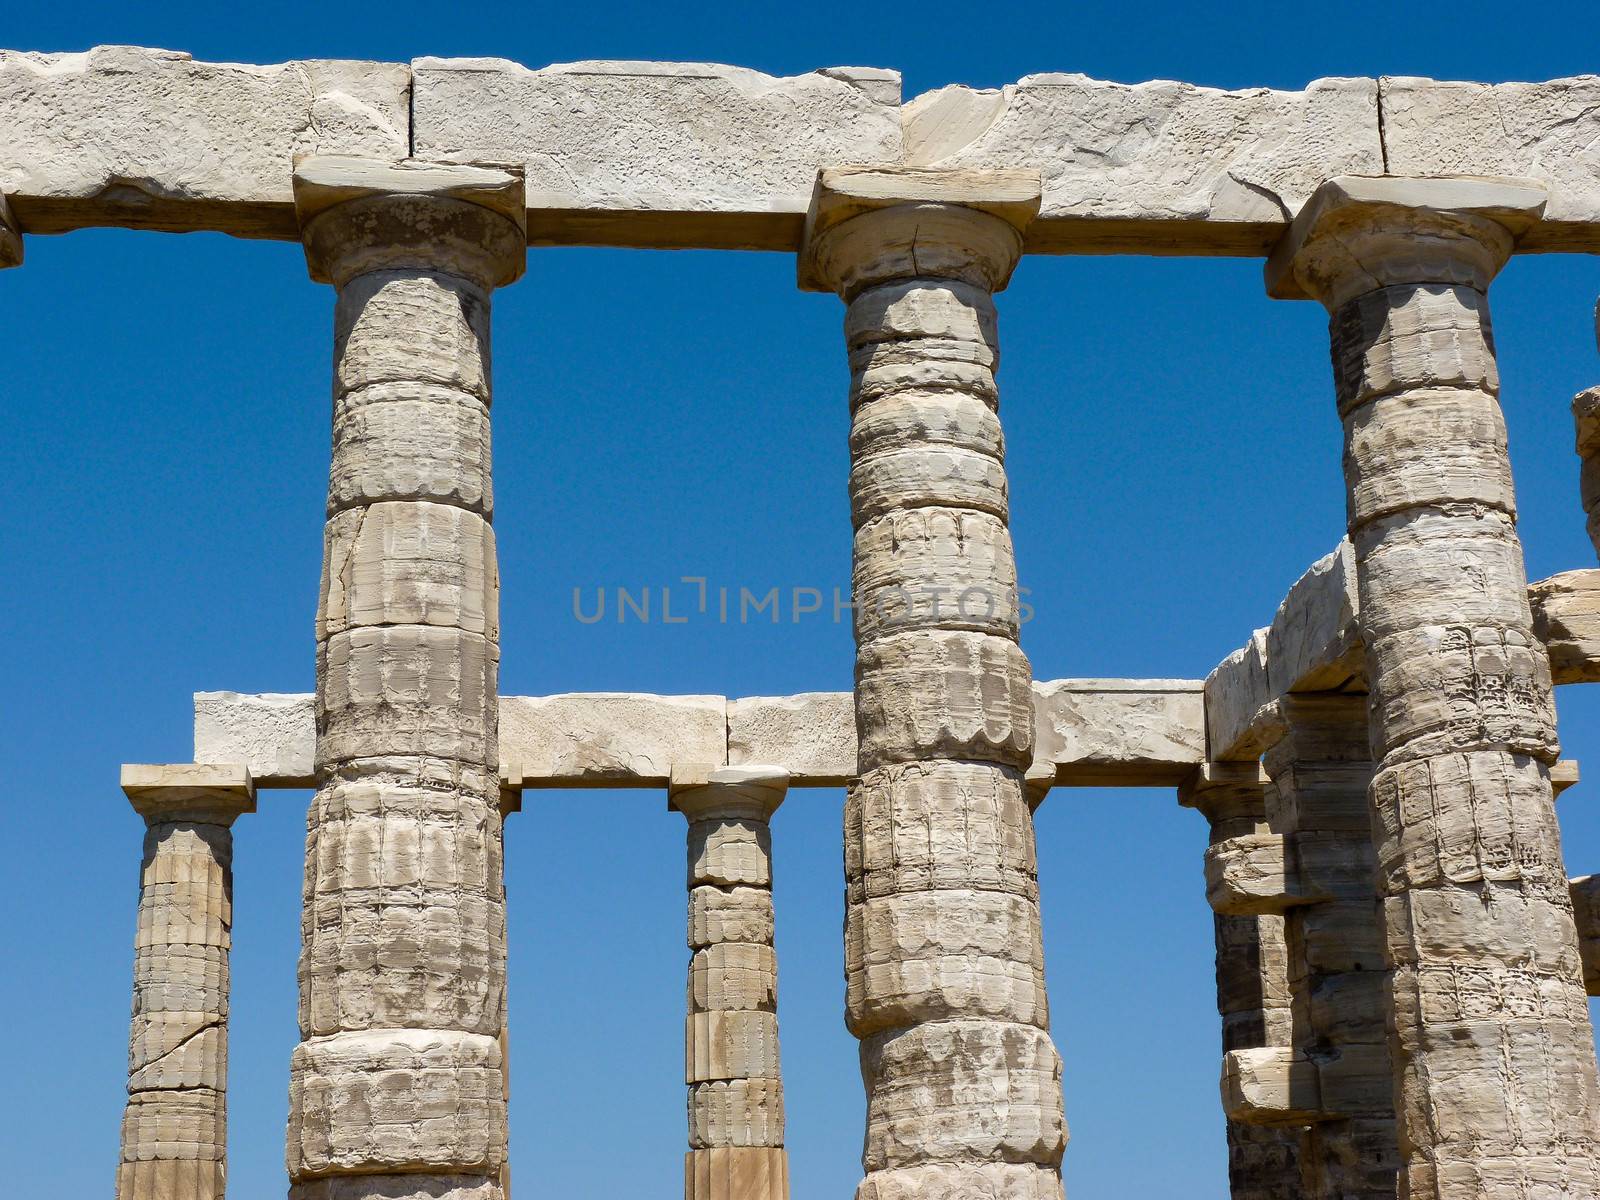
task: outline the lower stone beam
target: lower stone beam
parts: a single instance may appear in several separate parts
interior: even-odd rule
[[[499,747],[505,788],[666,787],[675,765],[778,764],[796,787],[843,787],[855,774],[857,745],[851,692],[824,692],[728,700],[723,697],[604,693],[500,698]],[[1205,759],[1203,684],[1196,680],[1095,680],[1053,680],[1034,685],[1036,748],[1032,786],[1174,786]],[[314,786],[315,719],[310,695],[204,692],[194,694],[196,760],[246,762],[260,788],[308,788]]]

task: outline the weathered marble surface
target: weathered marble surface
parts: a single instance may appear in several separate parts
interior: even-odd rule
[[[502,763],[523,787],[666,786],[673,764],[780,763],[790,772],[791,786],[842,787],[854,773],[857,748],[852,695],[846,691],[726,700],[715,696],[664,696],[622,693],[578,693],[541,697],[501,696],[499,738]],[[1051,764],[1055,786],[1157,786],[1173,783],[1205,757],[1200,680],[1053,680],[1033,685],[1033,708],[1038,740],[1035,765]],[[311,787],[315,715],[311,695],[201,692],[194,695],[196,762],[246,762],[262,788]]]
[[[1223,660],[1204,682],[1204,703],[1208,752],[1212,760],[1247,760],[1256,757],[1284,732],[1280,701],[1292,692],[1367,692],[1367,669],[1358,620],[1360,609],[1351,544],[1345,539],[1292,586],[1269,626],[1254,632],[1249,642]],[[1600,681],[1600,569],[1571,570],[1527,585],[1535,638],[1548,652],[1552,682],[1557,685]]]
[[[395,160],[408,152],[410,71],[404,64],[318,60],[259,66],[197,62],[184,52],[105,45],[83,53],[46,54],[0,51],[0,110],[6,113],[6,139],[0,151],[0,192],[8,193],[21,224],[30,233],[51,233],[94,224],[177,230],[217,230],[242,236],[298,239],[291,183],[292,160],[297,154],[342,152]]]
[[[901,152],[898,72],[840,66],[786,79],[717,64],[591,61],[531,69],[506,60],[421,58],[414,61],[414,142],[417,155],[449,161],[525,163],[532,242],[794,249],[818,169],[840,163],[897,162]]]
[[[1380,78],[1387,174],[1420,176],[1454,174],[1527,178],[1546,185],[1550,193],[1543,220],[1529,231],[1521,246],[1525,250],[1593,250],[1600,207],[1600,78],[1592,74],[1544,82],[1489,84],[1397,76]]]
[[[1550,209],[1524,250],[1593,250],[1600,246],[1600,76],[1495,85],[1399,77],[1318,79],[1297,90],[1207,88],[1168,80],[1126,84],[1061,73],[1037,73],[995,90],[952,84],[903,100],[898,71],[836,66],[786,78],[719,64],[591,61],[529,67],[497,58],[419,58],[408,64],[310,60],[263,66],[195,62],[181,52],[106,45],[77,55],[0,51],[0,100],[14,135],[0,154],[0,192],[10,192],[23,229],[38,234],[95,225],[218,230],[244,236],[294,239],[289,180],[293,156],[313,152],[522,164],[528,178],[529,239],[549,243],[796,250],[818,169],[853,164],[1036,171],[1043,177],[1042,208],[1026,235],[1029,252],[1262,255],[1322,179],[1341,174],[1494,174],[1534,178],[1551,187]]]
[[[1376,82],[1371,79],[1317,79],[1300,92],[1255,88],[1228,92],[1169,80],[1124,85],[1073,74],[1037,74],[993,92],[952,85],[917,97],[904,108],[908,165],[975,168],[1036,167],[1044,177],[1040,218],[1028,231],[1028,248],[1036,252],[1265,253],[1294,212],[1324,179],[1337,174],[1383,171]]]

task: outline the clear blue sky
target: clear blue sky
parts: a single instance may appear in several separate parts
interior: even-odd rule
[[[0,274],[8,415],[0,456],[4,493],[6,809],[3,1024],[12,1083],[0,1101],[9,1195],[91,1197],[111,1188],[121,1108],[140,826],[115,785],[119,762],[187,760],[192,690],[309,691],[326,471],[332,292],[309,282],[297,245],[102,231],[30,240],[25,267]],[[496,449],[505,693],[603,690],[767,694],[850,686],[850,629],[832,622],[581,626],[570,615],[573,587],[657,586],[694,574],[736,587],[848,587],[845,374],[839,302],[796,292],[789,255],[535,250],[525,280],[496,298]],[[1038,676],[1201,676],[1269,616],[1288,584],[1342,532],[1340,451],[1320,308],[1265,300],[1257,261],[1028,259],[1001,300],[1004,402],[1019,566],[1038,613],[1023,639]],[[534,64],[602,57],[724,61],[786,74],[839,63],[900,68],[908,95],[952,81],[993,86],[1039,70],[1294,88],[1319,75],[1401,73],[1496,80],[1552,78],[1600,66],[1592,4],[1544,3],[1532,19],[1501,4],[1342,3],[1305,28],[1283,4],[423,5],[21,5],[0,36],[13,49],[77,50],[112,41],[181,49],[210,60],[493,54]],[[682,1150],[683,826],[658,793],[533,794],[508,829],[514,1084],[511,1144],[519,1196],[675,1198]],[[1054,1030],[1066,1062],[1069,1194],[1137,1200],[1226,1197],[1210,935],[1200,870],[1204,821],[1156,790],[1055,792],[1037,820]],[[839,792],[795,792],[775,825],[782,1021],[795,1200],[847,1197],[857,1180],[863,1105],[852,1040],[843,1028]],[[306,794],[269,792],[238,830],[230,1111],[232,1200],[281,1197],[287,1058],[296,1039],[294,978]],[[1494,307],[1530,575],[1594,564],[1578,500],[1568,399],[1600,378],[1592,325],[1600,262],[1553,256],[1515,261],[1495,286]],[[1565,798],[1561,817],[1573,874],[1600,868],[1599,782]],[[1566,750],[1600,780],[1600,699],[1570,688],[1559,697]]]

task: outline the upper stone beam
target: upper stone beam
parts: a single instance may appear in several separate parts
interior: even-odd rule
[[[441,161],[523,162],[527,173],[531,243],[795,250],[818,169],[840,163],[897,163],[901,160],[900,77],[896,71],[839,66],[784,79],[741,68],[701,63],[582,62],[531,69],[506,60],[421,58],[414,61],[414,153]]]
[[[1550,195],[1541,221],[1528,230],[1517,247],[1519,251],[1594,251],[1600,248],[1600,76],[1588,75],[1537,83],[1488,84],[1388,76],[1379,81],[1387,172],[1397,175],[1430,176],[1459,175],[1520,177],[1545,185]]]
[[[87,226],[115,226],[175,231],[214,230],[239,236],[299,240],[290,179],[294,157],[319,151],[398,159],[409,153],[410,70],[404,65],[332,60],[302,61],[266,66],[194,62],[186,53],[109,45],[83,53],[47,54],[0,51],[0,110],[6,114],[6,138],[0,150],[0,192],[8,193],[22,229],[29,233],[56,233]]]

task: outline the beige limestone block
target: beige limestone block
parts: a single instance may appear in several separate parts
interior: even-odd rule
[[[1283,837],[1277,834],[1248,834],[1213,842],[1205,854],[1207,899],[1214,911],[1225,915],[1244,916],[1280,913],[1305,899],[1293,860]]]
[[[313,697],[309,694],[244,694],[223,691],[194,693],[194,750],[196,762],[235,762],[245,764],[253,776],[284,788],[314,786],[315,715]]]
[[[1047,1028],[1040,919],[1036,901],[1000,892],[927,891],[877,897],[847,906],[846,931],[847,1023],[858,1036],[898,1026],[962,1016],[987,1016]]]
[[[685,1157],[685,1200],[787,1200],[789,1193],[787,1156],[782,1148],[733,1146],[689,1150]]]
[[[674,763],[722,764],[728,762],[726,701],[721,696],[661,696],[619,693],[503,698],[500,705],[500,743],[504,759],[522,764],[526,779],[558,780],[569,786],[603,786],[628,782],[635,786],[666,785]]]
[[[777,970],[775,953],[769,944],[729,943],[714,944],[696,951],[691,961],[688,990],[689,1011],[696,1012],[746,1010],[775,1011],[776,1005]]]
[[[691,889],[689,897],[688,942],[691,949],[700,949],[726,942],[770,945],[773,941],[774,921],[771,891],[763,888],[737,887],[725,890],[710,885]]]
[[[784,1103],[781,1083],[775,1079],[754,1078],[707,1082],[693,1085],[688,1094],[688,1112],[691,1149],[703,1149],[722,1146],[782,1146],[784,1139]]]
[[[1508,459],[1504,421],[1493,395],[1483,392],[1413,390],[1378,398],[1352,412],[1347,419],[1346,439],[1351,448],[1352,464],[1348,477],[1349,511],[1363,519],[1376,518],[1422,503],[1481,504],[1515,514],[1515,501]]]
[[[689,827],[688,844],[688,881],[690,888],[703,883],[724,886],[771,886],[771,831],[767,822],[747,819],[719,818],[694,821]]]
[[[1548,651],[1553,684],[1600,682],[1600,570],[1589,569],[1564,572],[1529,585],[1534,635]]]
[[[1373,287],[1343,304],[1338,315],[1339,352],[1333,361],[1340,414],[1349,417],[1360,404],[1404,391],[1467,388],[1496,394],[1499,383],[1486,296],[1488,268],[1476,261],[1444,264],[1432,273],[1447,277],[1422,289],[1385,287],[1386,277],[1363,278],[1347,287]],[[1436,481],[1428,469],[1436,464],[1412,453],[1413,487],[1431,481],[1504,490],[1505,468],[1493,459],[1494,442],[1504,440],[1499,414],[1483,405],[1481,396],[1457,395],[1452,413],[1449,396],[1419,397],[1390,405],[1390,415],[1401,424],[1394,430],[1374,428],[1369,421],[1363,432],[1378,445],[1402,451],[1416,435],[1417,408],[1427,406],[1435,420],[1448,420],[1454,430],[1471,435],[1478,445],[1451,446],[1448,458],[1477,450],[1490,457],[1482,461],[1483,477],[1474,481],[1458,469],[1455,475]],[[1402,483],[1401,473],[1391,473],[1391,484]],[[1371,470],[1381,462],[1351,464]]]
[[[771,763],[785,766],[794,782],[807,781],[813,786],[844,786],[855,772],[857,751],[853,712],[853,695],[848,692],[820,692],[781,697],[754,697],[728,700],[726,708],[728,762],[732,765]]]
[[[855,1200],[1062,1200],[1063,1192],[1059,1172],[1032,1164],[1002,1162],[980,1163],[951,1162],[879,1171],[867,1176],[857,1188]]]
[[[0,192],[8,193],[23,227],[40,234],[98,225],[181,230],[206,229],[250,237],[297,238],[290,175],[296,155],[329,151],[389,158],[405,155],[409,139],[410,73],[404,64],[308,60],[265,66],[195,62],[184,52],[105,45],[79,54],[0,53],[0,107],[9,115],[6,152],[0,164]]]
[[[168,943],[141,949],[136,952],[134,974],[134,1010],[136,1014],[166,1013],[171,1012],[228,1014],[229,967],[227,949],[221,946]]]
[[[159,1012],[134,1015],[130,1035],[128,1087],[131,1093],[162,1089],[207,1089],[220,1092],[226,1089],[226,1036],[224,1014],[208,1013]]]
[[[118,1163],[116,1194],[122,1200],[167,1200],[178,1197],[188,1200],[222,1200],[225,1189],[225,1166],[221,1161],[189,1159],[166,1159]]]
[[[874,1036],[862,1044],[863,1073],[874,1082],[869,1094],[866,1144],[862,1159],[867,1173],[940,1161],[1006,1161],[1058,1165],[1068,1136],[1060,1099],[1061,1062],[1047,1034],[1033,1026],[974,1020],[938,1022]]]
[[[859,647],[857,666],[857,724],[861,734],[859,766],[862,772],[891,763],[937,758],[979,759],[1023,768],[1032,760],[1033,716],[1030,665],[1019,647],[1010,640],[975,633],[931,631],[885,637]]]
[[[489,403],[490,300],[480,287],[466,279],[441,272],[380,270],[356,277],[340,287],[335,312],[335,396],[382,384],[438,387],[460,392]],[[395,329],[404,329],[407,336],[396,339]]]
[[[981,889],[1037,899],[1037,864],[1033,826],[1018,773],[974,763],[938,761],[884,766],[868,772],[850,787],[845,805],[845,874],[848,900],[853,904],[866,898],[939,889]]]
[[[983,345],[943,342],[931,348],[918,340],[868,343],[852,352],[852,420],[849,445],[853,455],[862,456],[879,451],[928,444],[951,447],[1000,458],[1004,449],[1004,436],[995,407],[998,401],[991,351]],[[869,297],[893,288],[883,288],[868,293]]]
[[[1600,995],[1600,876],[1592,875],[1571,880],[1570,893],[1579,940],[1579,948],[1586,990],[1590,996]]]
[[[482,636],[457,630],[415,626],[358,628],[334,635],[317,648],[318,677],[325,681],[318,697],[318,760],[328,764],[387,755],[421,755],[470,763],[496,762],[496,684],[499,648]]]
[[[498,580],[493,529],[481,516],[451,505],[383,502],[340,512],[328,521],[324,539],[323,578],[317,620],[321,639],[354,627],[404,624],[456,628],[498,641]]]
[[[1384,77],[1380,81],[1387,172],[1397,175],[1503,175],[1536,180],[1550,187],[1550,202],[1543,222],[1528,233],[1526,248],[1541,250],[1593,250],[1593,223],[1600,218],[1600,193],[1594,182],[1600,175],[1600,76],[1585,75],[1545,82],[1488,84],[1398,76]]]
[[[993,454],[951,445],[931,445],[919,448],[890,449],[854,458],[849,479],[852,512],[858,525],[896,509],[944,505],[987,512],[1004,521],[1008,514],[1007,484],[1002,461]]]
[[[907,163],[916,165],[981,168],[1033,166],[1044,176],[1040,216],[1028,232],[1029,248],[1047,252],[1107,252],[1161,245],[1165,253],[1263,254],[1315,188],[1331,175],[1383,171],[1377,89],[1374,79],[1315,80],[1303,91],[1244,90],[1225,91],[1169,81],[1126,85],[1069,74],[1038,74],[994,92],[951,86],[917,96],[904,108]]]
[[[1534,895],[1560,896],[1567,886],[1547,766],[1530,758],[1498,751],[1479,751],[1387,765],[1375,776],[1372,787],[1373,833],[1380,879],[1385,894],[1446,884],[1514,883]]]
[[[1315,1064],[1286,1045],[1232,1050],[1225,1054],[1221,1086],[1224,1109],[1231,1119],[1262,1125],[1303,1125],[1320,1118],[1323,1110],[1318,1074]]]
[[[208,1089],[159,1089],[130,1093],[122,1121],[121,1156],[123,1163],[168,1160],[223,1163],[226,1152],[226,1122],[224,1096],[219,1092]]]
[[[1205,758],[1204,701],[1200,680],[1093,680],[1043,681],[1034,685],[1035,739],[1034,761],[1055,763],[1057,783],[1089,784],[1114,780],[1126,786],[1174,784]]]
[[[404,498],[452,505],[489,516],[493,509],[489,412],[481,401],[456,389],[426,383],[398,382],[376,384],[334,397],[334,446],[327,493],[330,513],[388,499]]]
[[[693,1084],[718,1080],[761,1078],[780,1079],[778,1034],[776,1016],[771,1012],[748,1010],[689,1013],[686,1019],[686,1083]]]
[[[288,1166],[292,1180],[303,1180],[325,1174],[439,1168],[492,1172],[505,1160],[506,1129],[500,1049],[496,1038],[444,1030],[388,1029],[310,1039],[297,1046],[292,1060]]]
[[[415,154],[457,162],[525,162],[531,242],[795,249],[818,169],[838,163],[897,162],[901,155],[899,74],[845,66],[782,79],[735,67],[696,63],[578,62],[532,70],[506,60],[421,58],[414,61]]]
[[[1015,562],[1010,536],[1002,521],[991,514],[962,509],[932,508],[896,509],[859,527],[855,537],[854,612],[857,637],[864,641],[886,634],[923,628],[960,629],[1015,638],[1020,627]]]

